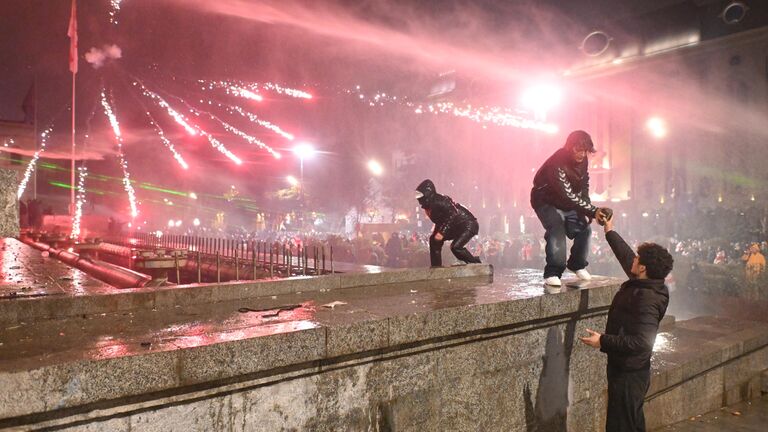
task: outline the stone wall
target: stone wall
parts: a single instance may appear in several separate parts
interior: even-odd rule
[[[159,431],[219,430],[224,431],[452,431],[497,430],[530,432],[602,430],[604,421],[605,355],[578,342],[577,335],[604,328],[608,305],[619,284],[612,280],[581,290],[568,289],[555,293],[375,318],[205,346],[107,359],[94,359],[0,372],[0,387],[20,390],[0,395],[0,427],[53,428],[66,430]]]
[[[19,211],[17,195],[18,183],[17,172],[5,169],[0,169],[0,237],[15,237],[19,235]]]
[[[465,337],[455,338],[316,364],[272,376],[243,381],[233,387],[221,386],[177,397],[174,404],[170,399],[154,401],[147,408],[129,410],[128,415],[117,417],[109,416],[89,423],[87,430],[80,425],[64,430],[161,431],[217,430],[224,431],[472,431],[595,431],[603,429],[605,373],[604,356],[574,342],[574,333],[583,333],[585,327],[600,328],[604,327],[604,315],[583,320],[568,319],[537,326],[501,330]]]

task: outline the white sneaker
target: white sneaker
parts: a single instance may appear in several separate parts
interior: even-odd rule
[[[545,278],[544,282],[546,285],[553,286],[561,286],[562,284],[560,278],[556,276],[550,276],[552,277]]]
[[[580,280],[587,281],[591,280],[592,278],[591,274],[585,269],[580,269],[575,272],[576,275]]]

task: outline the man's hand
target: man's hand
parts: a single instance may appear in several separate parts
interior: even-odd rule
[[[600,340],[601,334],[590,329],[585,329],[590,335],[587,337],[579,337],[580,340],[585,344],[590,346],[594,348],[600,348]]]
[[[595,219],[596,219],[599,225],[604,225],[606,221],[611,219],[613,215],[613,210],[609,208],[605,207],[601,207],[603,208],[598,208],[595,215]]]
[[[607,233],[613,230],[613,220],[611,219],[613,218],[605,220],[605,221],[603,225],[604,229],[604,233]]]
[[[435,239],[438,241],[442,241],[444,238],[444,236],[440,233],[439,232],[435,234]]]

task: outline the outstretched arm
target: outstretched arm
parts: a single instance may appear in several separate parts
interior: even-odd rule
[[[625,273],[628,277],[633,277],[631,270],[635,254],[631,247],[630,247],[618,233],[613,230],[613,223],[612,219],[606,219],[604,227],[606,239]]]

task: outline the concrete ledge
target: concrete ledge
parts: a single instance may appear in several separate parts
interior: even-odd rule
[[[299,320],[276,324],[261,336],[229,341],[223,338],[215,343],[190,347],[168,346],[159,352],[143,352],[139,346],[123,346],[126,355],[114,358],[67,361],[33,367],[19,359],[12,366],[0,367],[0,387],[18,391],[0,393],[0,427],[3,419],[26,416],[53,410],[65,410],[86,405],[168,391],[189,392],[188,388],[213,385],[246,379],[277,380],[286,373],[313,374],[332,366],[356,367],[384,357],[392,358],[407,357],[421,352],[475,344],[487,339],[515,340],[515,348],[504,348],[504,362],[539,361],[541,355],[521,349],[528,343],[539,345],[549,337],[544,328],[587,317],[595,328],[604,325],[605,307],[585,308],[594,297],[594,304],[603,305],[606,294],[618,286],[618,280],[607,279],[582,290],[565,288],[561,292],[520,298],[503,293],[498,301],[453,306],[449,304],[426,311],[408,312],[408,301],[385,317],[376,311],[351,310],[347,313],[323,312],[334,320],[318,317],[315,321]],[[458,274],[468,278],[491,274],[489,265],[399,272],[396,278]],[[282,290],[284,285],[295,286],[310,283],[313,278],[273,282]],[[493,284],[476,288],[454,287],[455,292],[494,290]],[[451,368],[454,379],[460,379],[462,365],[451,360]],[[241,293],[253,293],[253,284],[241,284]],[[393,295],[387,286],[377,285],[383,296]],[[193,297],[194,302],[211,301],[207,294]],[[600,354],[584,350],[581,355],[599,358]],[[168,293],[183,301],[181,289]],[[583,363],[586,368],[600,363],[591,360]],[[434,293],[442,292],[440,279]],[[269,301],[278,304],[285,301],[279,298]],[[489,348],[488,355],[501,348]],[[492,369],[498,370],[497,358]],[[427,298],[432,294],[418,292]],[[346,293],[353,296],[355,290]]]
[[[768,324],[748,321],[737,321],[720,318],[703,317],[677,323],[671,331],[658,335],[669,343],[686,339],[686,343],[673,350],[664,349],[655,355],[652,363],[654,368],[645,409],[647,424],[649,430],[678,422],[728,405],[759,396],[761,372],[768,368]]]
[[[192,305],[305,292],[313,292],[429,280],[475,278],[490,283],[493,277],[493,267],[486,264],[470,264],[472,265],[437,268],[400,269],[377,273],[353,273],[308,277],[303,276],[284,279],[213,284],[196,284],[162,287],[118,290],[85,296],[57,296],[26,299],[0,300],[0,324],[4,324],[75,316],[126,311],[137,309],[161,309]]]

